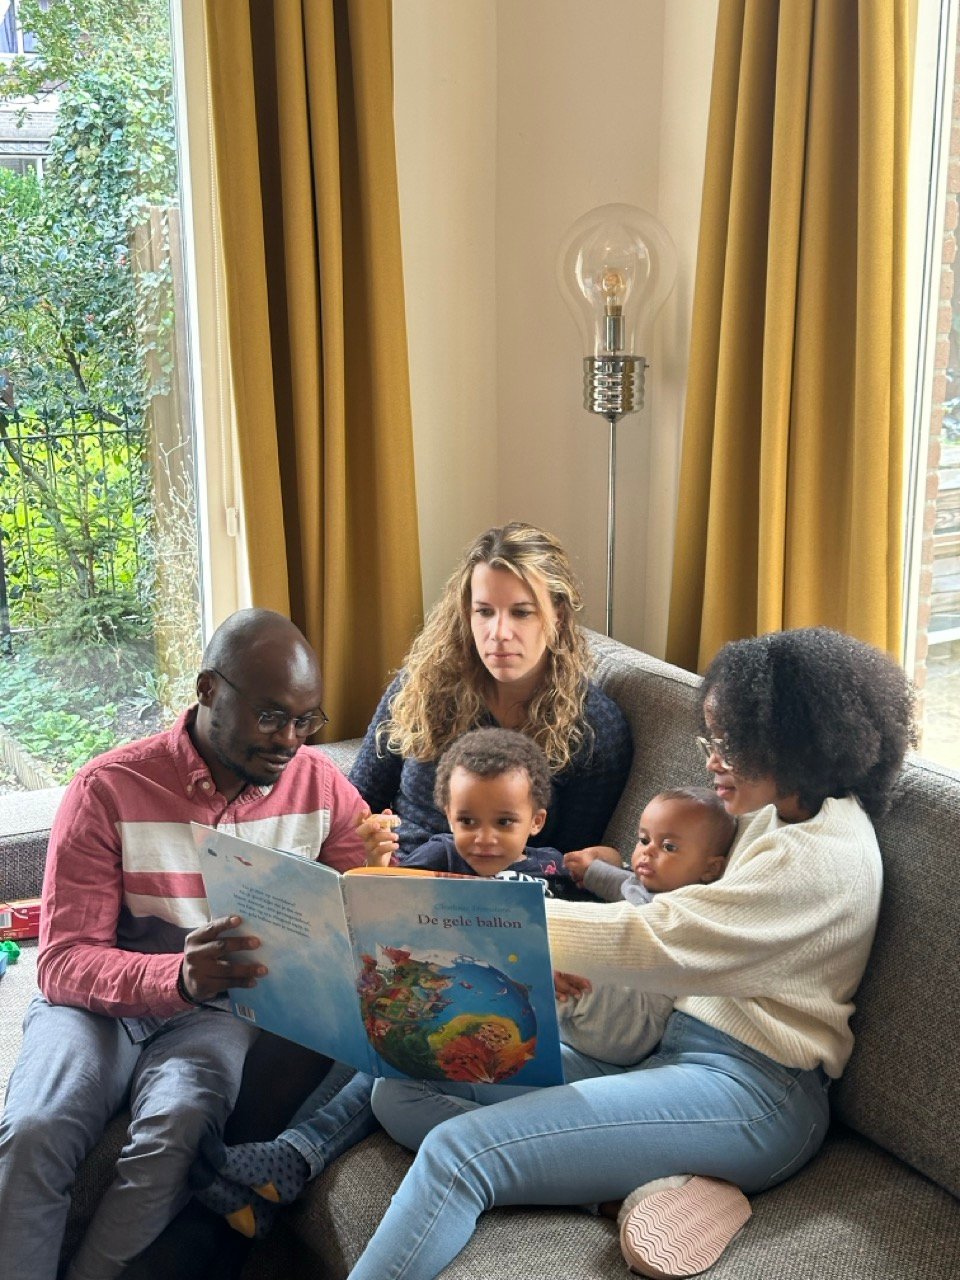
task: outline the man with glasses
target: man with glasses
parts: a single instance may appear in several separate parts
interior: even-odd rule
[[[318,657],[291,621],[267,610],[244,610],[227,619],[209,642],[197,680],[197,702],[167,731],[101,755],[78,773],[65,794],[50,839],[43,895],[38,976],[41,991],[29,1008],[20,1058],[12,1077],[0,1130],[0,1253],[10,1274],[54,1280],[75,1173],[113,1115],[126,1103],[133,1117],[114,1181],[104,1194],[67,1273],[69,1280],[109,1280],[158,1236],[189,1199],[185,1177],[203,1135],[221,1130],[237,1098],[245,1058],[258,1033],[229,1012],[224,988],[252,986],[267,971],[257,963],[255,936],[225,936],[241,922],[235,917],[210,921],[190,825],[200,822],[345,870],[366,860],[355,826],[366,806],[355,789],[323,753],[300,748],[324,723]],[[288,1082],[283,1071],[270,1084],[280,1096]]]

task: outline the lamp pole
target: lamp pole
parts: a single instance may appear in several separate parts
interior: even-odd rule
[[[609,427],[608,454],[607,535],[605,634],[612,637],[616,528],[616,429],[620,419],[641,409],[644,401],[646,360],[642,356],[628,355],[606,356],[600,357],[584,357],[584,408],[604,417]]]

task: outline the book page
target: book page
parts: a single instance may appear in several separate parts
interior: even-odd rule
[[[248,957],[267,966],[269,972],[252,988],[236,988],[229,991],[235,1014],[258,1026],[364,1070],[372,1070],[372,1055],[360,1018],[354,975],[354,962],[344,915],[339,874],[321,863],[254,844],[221,831],[193,824],[202,873],[212,916],[240,915],[244,923],[234,932],[259,936],[262,946]]]

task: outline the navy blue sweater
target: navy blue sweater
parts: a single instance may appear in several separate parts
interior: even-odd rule
[[[536,847],[551,847],[563,853],[601,843],[606,826],[622,793],[632,760],[632,742],[625,716],[613,701],[591,681],[585,701],[585,720],[591,732],[570,764],[552,778],[552,794],[545,826],[529,843]],[[400,688],[405,673],[401,672],[386,690],[374,714],[349,777],[374,813],[389,807],[402,818],[398,831],[400,856],[411,854],[432,836],[449,830],[444,814],[433,803],[436,762],[406,759],[384,748],[377,751],[376,728],[389,718],[389,704]],[[488,713],[473,728],[496,726],[495,718]]]
[[[434,836],[412,853],[399,855],[399,862],[403,866],[457,874],[475,876],[476,872],[458,853],[453,835],[448,833]],[[523,858],[512,864],[509,869],[542,878],[566,875],[563,868],[562,856],[557,849],[527,846]]]

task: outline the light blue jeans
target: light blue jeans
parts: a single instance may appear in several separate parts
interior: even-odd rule
[[[498,1204],[579,1205],[621,1199],[637,1186],[657,1177],[682,1173],[707,1175],[733,1182],[750,1194],[775,1185],[803,1166],[820,1147],[828,1125],[827,1076],[820,1070],[789,1069],[696,1019],[674,1011],[658,1050],[637,1067],[621,1068],[598,1062],[564,1047],[565,1085],[532,1091],[513,1087],[432,1086],[422,1082],[378,1081],[373,1098],[374,1113],[397,1141],[420,1149],[380,1225],[350,1275],[350,1280],[433,1280],[469,1241],[480,1213]]]
[[[315,1178],[333,1161],[379,1127],[370,1107],[374,1078],[343,1064],[334,1063],[321,1085],[305,1100],[288,1127],[278,1136],[293,1146],[306,1161],[310,1169],[311,1178]]]
[[[68,1271],[69,1280],[109,1280],[158,1235],[188,1200],[187,1173],[204,1133],[221,1130],[237,1098],[246,1053],[258,1032],[225,1011],[199,1008],[167,1020],[151,1038],[133,1044],[120,1020],[69,1007],[51,1005],[38,994],[27,1009],[21,1053],[10,1080],[0,1130],[0,1253],[4,1274],[23,1280],[54,1280],[76,1172],[114,1114],[128,1101],[132,1118],[113,1182],[104,1194]]]

